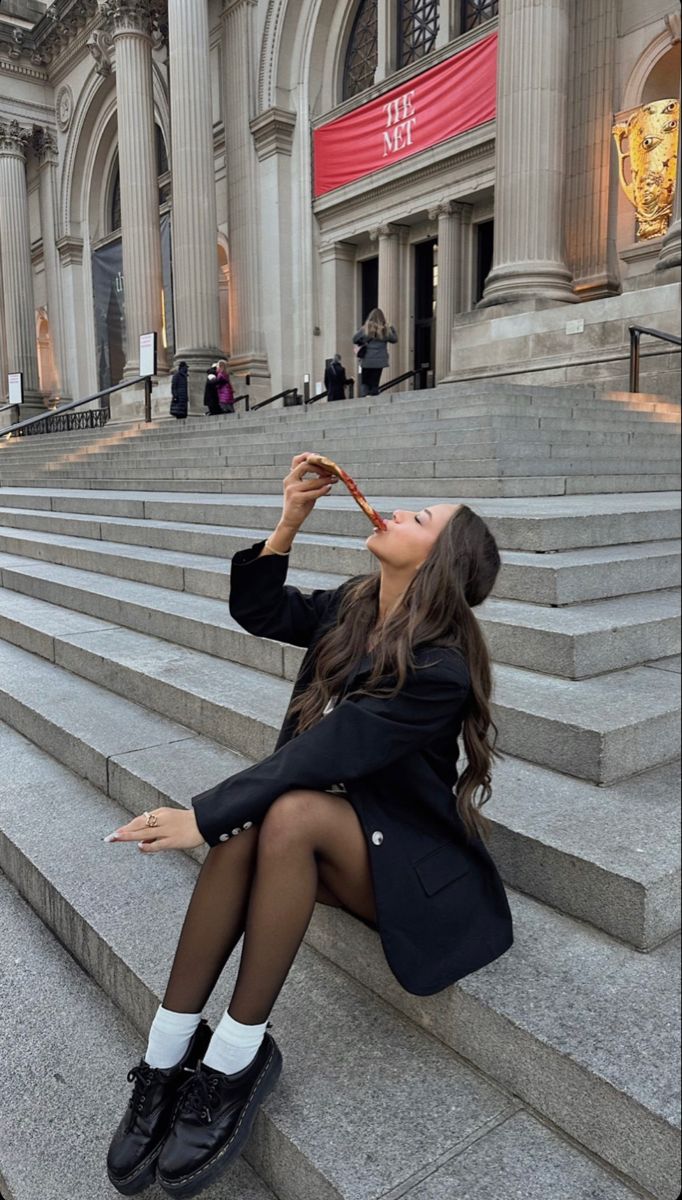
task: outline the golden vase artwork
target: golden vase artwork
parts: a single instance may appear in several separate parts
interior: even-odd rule
[[[663,99],[643,105],[632,112],[628,119],[613,126],[613,133],[618,150],[621,186],[637,213],[637,237],[643,239],[648,239],[665,234],[670,222],[676,177],[679,133],[679,100]],[[629,181],[625,174],[625,159],[629,160]],[[622,144],[627,138],[627,148]]]

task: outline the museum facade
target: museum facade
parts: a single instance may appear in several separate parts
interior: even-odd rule
[[[249,375],[251,393],[263,397],[323,375],[325,361],[337,351],[352,362],[351,336],[376,303],[400,331],[391,374],[423,369],[435,381],[502,375],[551,381],[586,377],[626,358],[627,325],[634,319],[674,332],[679,321],[680,203],[676,180],[680,66],[680,14],[668,0],[374,0],[169,0],[164,5],[147,0],[3,0],[0,12],[0,392],[5,394],[8,371],[22,371],[27,400],[37,407],[61,397],[82,398],[136,373],[139,334],[159,330],[160,377],[180,358],[189,362],[195,380],[218,353],[227,355],[237,380]]]

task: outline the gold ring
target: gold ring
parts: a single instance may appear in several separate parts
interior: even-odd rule
[[[145,825],[148,827],[158,827],[158,817],[155,813],[146,812],[144,813],[145,821]]]

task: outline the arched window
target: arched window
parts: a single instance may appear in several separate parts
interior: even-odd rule
[[[438,13],[439,7],[438,0],[399,0],[398,10],[398,66],[403,67],[419,59],[430,52],[434,48],[439,26]]]
[[[361,0],[352,28],[347,49],[343,77],[343,99],[349,99],[373,85],[376,71],[378,42],[377,31],[377,0]]]
[[[110,232],[114,232],[120,229],[122,221],[121,214],[121,192],[120,169],[117,156],[113,183],[111,195],[110,216]]]
[[[167,151],[161,127],[156,123],[155,128],[155,145],[157,172],[157,176],[159,184],[159,205],[162,206],[170,200],[170,172]],[[122,224],[121,207],[121,191],[120,168],[119,160],[117,154],[113,174],[113,180],[109,210],[109,232],[113,233],[119,230]]]
[[[462,15],[461,26],[462,32],[470,30],[498,16],[499,4],[498,0],[462,0]]]

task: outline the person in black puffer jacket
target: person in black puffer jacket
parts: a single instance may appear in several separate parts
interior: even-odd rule
[[[170,415],[179,420],[185,420],[188,415],[188,364],[182,360],[172,377],[171,386],[171,398]]]

